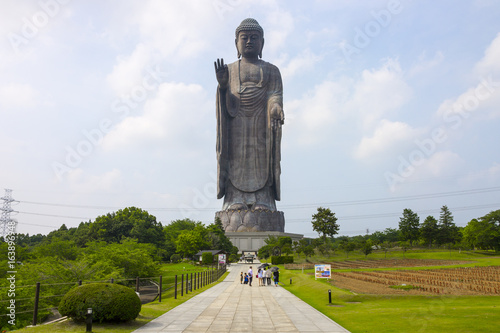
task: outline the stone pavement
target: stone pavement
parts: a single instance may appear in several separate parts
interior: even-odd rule
[[[240,272],[248,271],[249,264],[234,264],[227,268],[230,272],[224,281],[192,298],[133,332],[141,333],[166,332],[191,332],[202,333],[215,332],[219,333],[226,332],[325,332],[331,333],[348,331],[283,288],[272,286],[258,286],[258,281],[254,278],[252,286],[240,284]],[[255,274],[258,263],[252,265]]]

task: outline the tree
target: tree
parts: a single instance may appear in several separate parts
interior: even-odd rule
[[[121,243],[116,243],[108,244],[104,242],[90,242],[85,250],[84,259],[103,275],[106,279],[110,277],[117,278],[124,277],[128,278],[157,276],[159,272],[159,268],[158,264],[154,262],[155,246],[152,244],[138,243],[137,240],[128,238],[129,239],[123,239]]]
[[[346,258],[348,258],[348,253],[354,250],[356,247],[355,243],[350,240],[349,238],[344,236],[345,237],[342,237],[339,247],[339,249],[343,250],[346,254]]]
[[[102,240],[109,243],[119,243],[122,239],[129,238],[133,238],[137,239],[138,243],[151,243],[157,245],[162,245],[165,239],[161,223],[157,222],[155,216],[151,215],[146,211],[135,207],[129,207],[116,212],[97,217],[94,223],[91,223],[88,230],[88,237],[87,241],[98,240]]]
[[[411,243],[408,241],[400,241],[399,244],[400,247],[403,251],[403,257],[405,257],[405,252],[409,249],[411,248]]]
[[[311,245],[309,245],[304,248],[303,252],[306,257],[306,258],[311,256],[314,255],[315,251],[314,253],[314,247]]]
[[[39,245],[35,247],[34,252],[37,257],[54,257],[67,260],[74,260],[77,258],[79,250],[76,245],[72,240],[61,240],[56,238],[52,238],[52,241]]]
[[[373,243],[371,239],[367,239],[369,240],[365,240],[360,243],[360,249],[363,254],[365,254],[365,258],[370,254],[373,252]]]
[[[205,241],[207,232],[205,228],[201,225],[190,231],[185,230],[178,236],[176,242],[175,241],[177,252],[182,253],[185,258],[191,258],[195,254],[201,250],[208,248],[208,243],[209,242]]]
[[[166,257],[169,257],[174,254],[177,250],[176,242],[179,236],[183,231],[187,231],[194,230],[198,226],[204,225],[200,222],[198,222],[188,219],[179,219],[172,222],[163,228],[164,238],[165,236],[165,242],[163,247],[166,252]]]
[[[496,210],[491,212],[484,216],[480,218],[480,221],[484,223],[488,223],[491,227],[493,236],[491,240],[491,248],[495,249],[496,251],[500,251],[500,210]]]
[[[258,257],[261,258],[267,259],[268,258],[271,256],[272,250],[274,246],[268,244],[266,245],[261,247],[258,251]]]
[[[327,236],[333,237],[333,235],[337,234],[340,226],[336,223],[337,219],[334,213],[328,208],[317,207],[317,213],[312,215],[312,222],[313,230],[319,233],[319,234],[323,234],[323,239],[325,243]]]
[[[293,252],[291,246],[288,244],[287,244],[282,247],[282,253],[286,254],[284,255],[289,255]]]
[[[370,235],[370,240],[371,238],[374,244],[375,245],[379,245],[383,243],[386,239],[386,235],[382,232],[380,231],[376,231]]]
[[[479,249],[488,250],[493,249],[499,252],[500,248],[500,210],[497,210],[486,215],[480,218],[471,220],[462,231],[463,239],[465,243],[474,249],[478,248]]]
[[[450,211],[446,205],[441,208],[441,210],[438,227],[438,234],[437,241],[439,245],[447,244],[450,243],[454,243],[460,240],[460,234],[458,228],[453,221],[453,217]]]
[[[384,231],[385,236],[384,241],[387,241],[393,243],[399,241],[401,232],[397,229],[393,228],[386,228]]]
[[[432,216],[428,216],[422,224],[421,223],[420,230],[420,236],[424,242],[424,243],[428,244],[429,247],[431,247],[433,243],[438,237],[438,232],[439,230],[438,225],[438,221]]]
[[[386,259],[387,255],[387,252],[393,247],[391,243],[389,241],[385,241],[379,245],[382,250],[383,252],[384,250],[385,257]]]
[[[207,228],[207,236],[209,245],[209,249],[216,250],[222,250],[228,253],[232,253],[233,249],[233,245],[229,238],[225,234],[220,218],[217,217],[214,223],[209,225]]]
[[[212,253],[210,252],[204,252],[202,255],[202,264],[205,265],[212,265],[214,262],[214,257]]]
[[[403,217],[400,218],[399,227],[401,234],[401,240],[405,241],[409,241],[411,246],[413,241],[418,240],[419,234],[419,216],[410,209],[404,209],[403,213]]]

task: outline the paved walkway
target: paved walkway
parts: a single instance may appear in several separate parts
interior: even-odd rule
[[[283,288],[271,286],[259,287],[255,278],[252,287],[240,284],[240,271],[247,272],[249,264],[233,264],[229,269],[230,273],[224,281],[194,297],[135,331],[139,333],[168,332],[185,332],[202,333],[215,332],[219,333],[228,332],[325,332],[331,333],[348,331]],[[255,274],[258,264],[252,264]]]

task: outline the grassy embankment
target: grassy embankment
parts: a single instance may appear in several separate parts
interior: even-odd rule
[[[500,296],[411,296],[389,295],[363,295],[354,293],[334,287],[331,281],[314,279],[313,270],[291,270],[281,269],[281,277],[285,288],[335,321],[353,333],[360,332],[455,332],[496,332],[500,326]],[[500,258],[485,252],[478,253],[450,251],[414,250],[405,253],[405,258],[420,259],[467,260],[471,262],[463,265],[398,268],[355,269],[359,270],[430,269],[457,267],[500,265]],[[318,257],[308,261],[320,263],[336,261],[340,258]],[[367,258],[371,259],[384,258],[384,253],[375,253]],[[386,259],[403,258],[402,254],[394,252]],[[332,291],[332,305],[328,303],[328,289]],[[353,254],[349,259],[361,259],[365,256]],[[335,269],[332,275],[335,279]]]

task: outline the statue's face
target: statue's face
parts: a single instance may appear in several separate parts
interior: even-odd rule
[[[236,43],[237,48],[239,52],[243,57],[248,58],[257,58],[261,52],[263,47],[263,39],[259,31],[241,31],[238,36]]]

